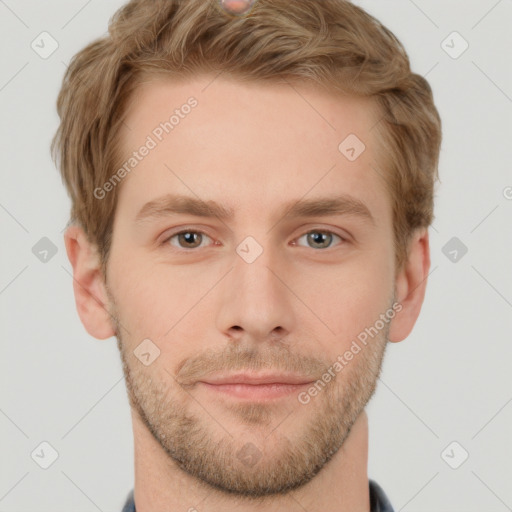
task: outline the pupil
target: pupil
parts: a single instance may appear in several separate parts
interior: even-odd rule
[[[319,244],[323,247],[327,246],[329,245],[328,241],[326,244],[325,239],[325,238],[330,236],[330,235],[326,233],[316,232],[315,233],[311,233],[309,236],[313,239],[314,244]]]
[[[194,247],[198,245],[196,239],[196,243],[194,245],[194,239],[200,235],[198,233],[194,233],[188,232],[189,233],[185,233],[181,234],[181,236],[185,241],[187,245],[193,244]]]

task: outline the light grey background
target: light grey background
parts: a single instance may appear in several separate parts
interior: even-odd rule
[[[444,129],[434,226],[431,230],[432,270],[422,313],[410,337],[400,344],[390,344],[376,393],[367,408],[370,422],[369,476],[381,484],[398,512],[436,511],[499,512],[512,509],[512,381],[511,377],[512,287],[511,256],[512,242],[512,142],[511,0],[384,0],[359,0],[359,4],[387,25],[406,46],[414,71],[426,76],[433,88]],[[133,483],[133,445],[129,410],[115,338],[99,342],[85,333],[75,309],[70,265],[65,254],[62,232],[68,220],[69,200],[48,152],[58,121],[54,105],[66,64],[85,44],[106,32],[108,19],[123,1],[105,0],[0,0],[0,55],[1,163],[0,212],[2,245],[0,267],[1,354],[0,436],[2,447],[0,474],[0,512],[119,511]],[[60,454],[55,463],[45,470],[35,463],[30,454],[45,440]],[[43,30],[49,32],[60,47],[45,60],[30,47]],[[32,253],[32,247],[44,236],[55,244],[58,252],[44,264]],[[469,251],[454,263],[441,250],[455,236]],[[458,52],[462,43],[452,32],[457,31],[470,47],[456,59],[444,51]],[[459,464],[465,450],[470,456],[457,470],[447,464]]]

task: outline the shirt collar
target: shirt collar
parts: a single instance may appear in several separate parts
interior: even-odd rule
[[[370,507],[370,512],[395,512],[388,498],[382,488],[373,480],[369,479]],[[121,512],[136,512],[134,500],[134,492],[132,489],[128,496],[125,504]]]

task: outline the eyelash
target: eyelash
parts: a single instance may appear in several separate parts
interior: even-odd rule
[[[185,229],[172,234],[165,238],[161,243],[162,246],[166,245],[170,245],[170,240],[182,234],[190,234],[190,233],[203,235],[211,239],[208,234],[203,231],[199,230],[191,229]],[[304,233],[294,240],[296,240],[313,233],[319,233],[333,235],[341,240],[342,243],[347,243],[348,239],[332,231],[325,229],[313,229]],[[187,252],[191,252],[198,249],[202,247],[192,248],[183,248],[171,246],[173,250]],[[330,246],[322,249],[315,249],[318,251],[323,251],[333,248]],[[294,245],[298,245],[295,242]]]

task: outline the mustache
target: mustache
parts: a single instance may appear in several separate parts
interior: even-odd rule
[[[317,358],[301,355],[293,352],[288,348],[281,347],[276,345],[270,349],[253,348],[249,349],[242,349],[237,346],[230,345],[224,352],[218,352],[213,349],[209,349],[202,355],[186,359],[179,363],[175,377],[176,381],[182,386],[192,386],[198,381],[217,373],[224,372],[253,371],[268,370],[297,373],[305,377],[310,377],[312,381],[318,379],[327,370],[328,366]]]

